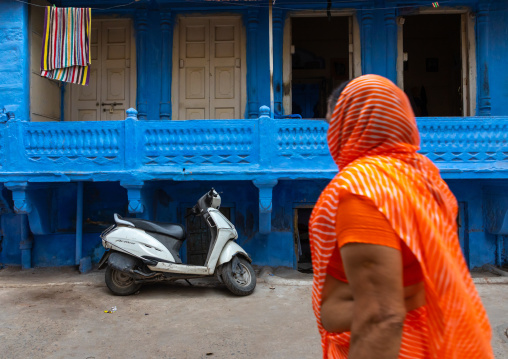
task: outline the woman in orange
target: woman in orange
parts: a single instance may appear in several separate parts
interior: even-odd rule
[[[458,242],[456,224],[457,202],[431,161],[417,153],[420,141],[415,119],[406,95],[386,78],[368,74],[351,81],[330,104],[328,142],[331,154],[339,168],[339,172],[322,193],[310,219],[310,231],[314,278],[312,297],[314,310],[322,340],[324,358],[441,358],[494,358],[491,346],[491,329],[484,309],[471,279]]]

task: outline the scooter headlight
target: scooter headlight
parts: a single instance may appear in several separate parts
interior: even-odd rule
[[[211,207],[217,209],[219,209],[221,204],[221,198],[219,194],[217,193],[216,197],[213,197]]]

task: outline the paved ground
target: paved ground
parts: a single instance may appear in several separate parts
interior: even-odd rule
[[[0,271],[0,358],[179,358],[317,358],[321,356],[318,335],[310,304],[310,276],[279,268],[272,277],[269,270],[262,270],[262,278],[252,296],[242,298],[233,296],[223,287],[212,281],[203,281],[193,288],[185,284],[160,284],[143,287],[139,294],[128,297],[117,297],[110,294],[104,283],[104,271],[81,275],[71,268],[24,270],[9,268]],[[508,358],[508,338],[505,333],[508,323],[508,284],[479,284],[478,288],[489,313],[494,331],[493,343],[497,358]],[[117,312],[108,315],[103,311],[117,306]]]

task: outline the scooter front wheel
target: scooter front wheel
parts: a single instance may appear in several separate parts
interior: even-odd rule
[[[117,270],[108,265],[106,269],[105,276],[105,281],[107,286],[115,295],[124,296],[130,295],[138,291],[142,284],[135,283],[133,278],[128,275],[127,274]]]
[[[249,295],[254,291],[256,284],[256,275],[252,267],[248,261],[242,257],[233,258],[233,259],[225,265],[222,271],[222,278],[224,283],[229,290],[236,295],[243,296]]]

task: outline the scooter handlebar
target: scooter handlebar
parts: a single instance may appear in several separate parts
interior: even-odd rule
[[[214,197],[217,197],[217,193],[215,191],[213,187],[209,192],[205,193],[197,202],[197,204],[193,207],[192,212],[193,214],[198,215],[199,215],[208,208],[212,206],[213,201]]]

